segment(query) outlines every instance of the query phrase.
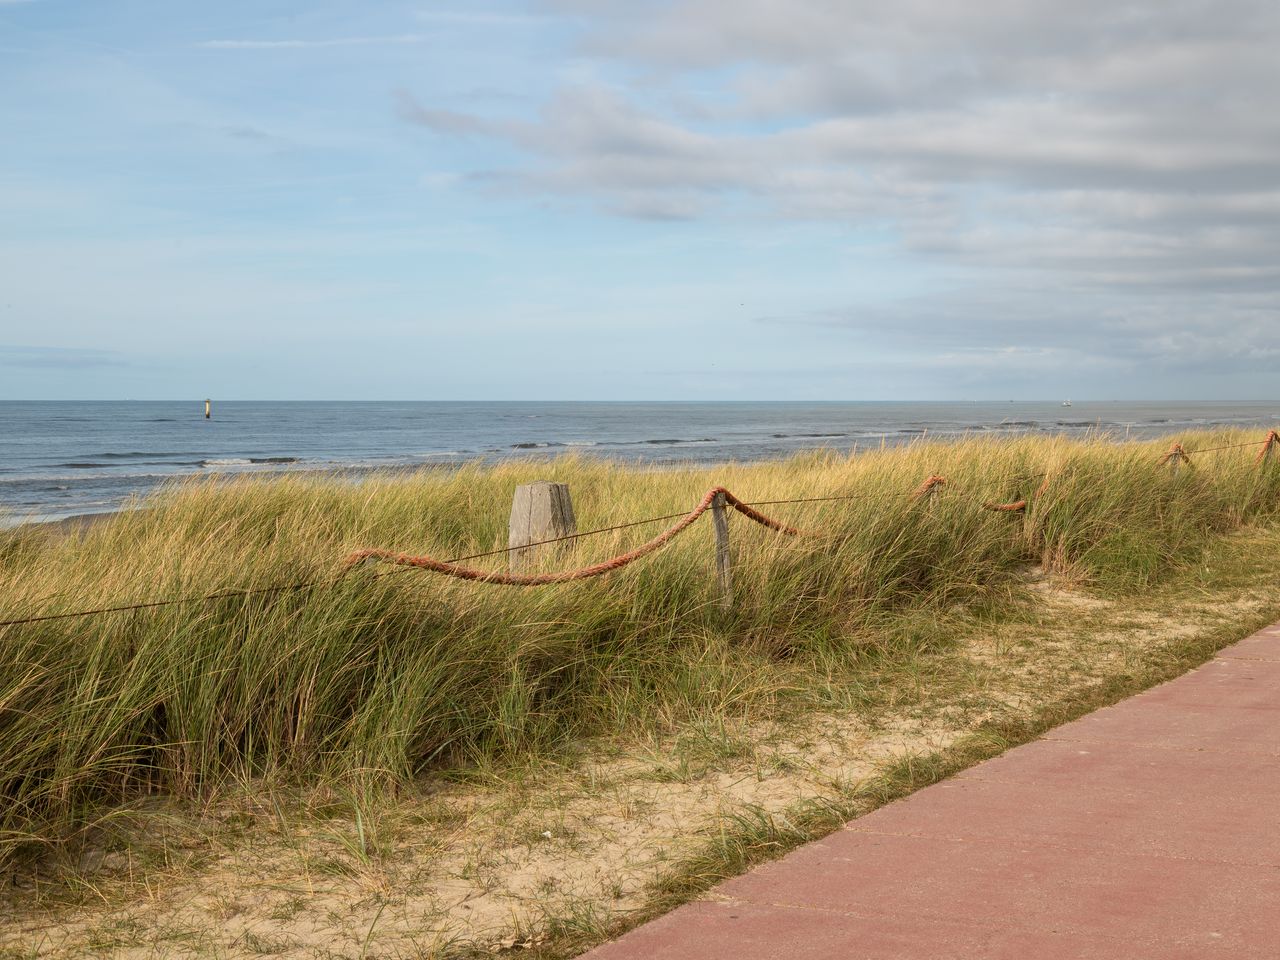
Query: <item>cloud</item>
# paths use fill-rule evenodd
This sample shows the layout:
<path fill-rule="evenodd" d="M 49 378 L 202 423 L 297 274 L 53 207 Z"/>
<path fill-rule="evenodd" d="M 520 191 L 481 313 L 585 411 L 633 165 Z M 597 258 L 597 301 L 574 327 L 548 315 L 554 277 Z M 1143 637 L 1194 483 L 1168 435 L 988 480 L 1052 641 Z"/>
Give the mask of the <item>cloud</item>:
<path fill-rule="evenodd" d="M 988 364 L 1094 361 L 1183 370 L 1275 363 L 1280 357 L 1280 150 L 1280 119 L 1270 92 L 1280 85 L 1280 6 L 1255 0 L 1137 2 L 1030 0 L 906 0 L 890 5 L 870 0 L 702 0 L 654 5 L 611 0 L 548 0 L 547 7 L 579 24 L 578 52 L 594 66 L 563 81 L 533 117 L 511 121 L 423 108 L 401 115 L 441 136 L 487 136 L 517 149 L 524 160 L 502 174 L 508 187 L 633 218 L 716 219 L 843 224 L 888 238 L 923 275 L 948 277 L 943 292 L 873 307 L 833 306 L 827 314 L 770 321 L 846 332 L 928 357 Z"/>
<path fill-rule="evenodd" d="M 211 49 L 292 49 L 414 44 L 427 42 L 428 37 L 417 34 L 403 34 L 390 36 L 362 36 L 318 39 L 231 39 L 209 40 L 199 43 L 200 47 Z"/>
<path fill-rule="evenodd" d="M 966 357 L 969 361 L 1017 367 L 1033 356 L 1056 358 L 1065 369 L 1071 367 L 1066 358 L 1085 358 L 1138 371 L 1186 371 L 1215 366 L 1244 372 L 1271 369 L 1280 361 L 1280 308 L 1269 295 L 1253 296 L 1227 305 L 1210 296 L 1191 302 L 1176 288 L 1140 297 L 1117 298 L 1109 291 L 1068 290 L 1066 285 L 1032 286 L 1006 276 L 997 289 L 955 288 L 894 302 L 757 318 L 757 324 L 783 329 L 820 328 L 858 340 L 873 337 L 878 345 L 913 356 Z"/>
<path fill-rule="evenodd" d="M 477 117 L 451 110 L 426 108 L 406 90 L 395 91 L 397 113 L 402 119 L 428 128 L 438 133 L 457 135 L 479 134 L 493 136 L 501 136 L 501 129 Z"/>
<path fill-rule="evenodd" d="M 116 351 L 107 350 L 0 344 L 0 366 L 36 369 L 55 369 L 70 370 L 125 366 L 129 363 Z"/>
<path fill-rule="evenodd" d="M 1059 191 L 1112 191 L 1120 202 L 1206 193 L 1225 197 L 1280 189 L 1280 116 L 1271 108 L 1269 91 L 1280 81 L 1280 61 L 1272 55 L 1280 33 L 1280 7 L 1248 0 L 1211 4 L 1193 0 L 1121 5 L 1095 0 L 1069 6 L 1047 0 L 994 0 L 957 6 L 944 0 L 912 0 L 891 6 L 866 0 L 703 0 L 655 6 L 593 0 L 560 0 L 549 5 L 584 22 L 581 49 L 630 79 L 610 85 L 594 82 L 562 85 L 532 122 L 503 124 L 422 107 L 402 115 L 442 133 L 486 133 L 525 148 L 534 164 L 528 179 L 532 189 L 574 189 L 624 209 L 637 191 L 698 192 L 706 199 L 741 192 L 757 197 L 782 218 L 855 218 L 887 215 L 921 219 L 912 205 L 926 198 L 950 217 L 945 201 L 982 187 L 1035 192 L 1056 206 Z"/>

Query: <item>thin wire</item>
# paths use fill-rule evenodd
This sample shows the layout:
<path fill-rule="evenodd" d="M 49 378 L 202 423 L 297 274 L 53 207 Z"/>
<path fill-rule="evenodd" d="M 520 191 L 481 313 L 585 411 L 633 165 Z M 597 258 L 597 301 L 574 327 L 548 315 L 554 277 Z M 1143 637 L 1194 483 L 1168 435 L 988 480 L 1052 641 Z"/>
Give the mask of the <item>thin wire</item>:
<path fill-rule="evenodd" d="M 1195 454 L 1199 454 L 1231 449 L 1235 449 L 1248 446 L 1256 446 L 1266 441 L 1251 441 L 1249 442 L 1197 450 L 1183 451 L 1189 456 Z"/>
<path fill-rule="evenodd" d="M 837 495 L 818 497 L 746 502 L 745 505 L 754 507 L 759 506 L 799 503 L 852 500 L 857 499 L 864 499 L 877 495 L 875 494 L 868 493 L 864 494 Z"/>
<path fill-rule="evenodd" d="M 557 537 L 512 547 L 500 548 L 490 551 L 452 559 L 444 562 L 453 564 L 475 559 L 482 558 L 543 545 L 575 539 L 685 516 L 688 511 L 680 513 L 667 515 L 619 524 L 607 527 Z"/>
<path fill-rule="evenodd" d="M 122 612 L 230 598 L 294 591 L 318 585 L 332 585 L 345 579 L 341 577 L 323 578 L 295 583 L 185 597 L 23 618 L 0 622 L 1 627 L 117 612 Z M 512 547 L 502 548 L 482 553 L 451 559 L 446 563 L 457 563 L 547 544 L 575 539 L 680 517 L 686 514 L 680 513 L 630 522 Z M 375 579 L 406 572 L 414 568 L 403 567 L 383 573 L 375 574 Z"/>
<path fill-rule="evenodd" d="M 0 627 L 116 612 L 120 612 L 223 599 L 296 590 L 336 580 L 315 580 L 303 582 L 213 594 L 178 598 L 87 610 L 44 615 L 0 622 Z"/>
<path fill-rule="evenodd" d="M 805 498 L 784 499 L 763 501 L 754 501 L 744 504 L 751 507 L 760 506 L 815 502 L 853 500 L 888 497 L 915 497 L 918 491 L 883 492 L 872 492 L 857 494 L 839 495 Z M 1022 474 L 1009 478 L 976 485 L 976 489 L 1028 481 L 1048 476 L 1048 471 L 1036 474 Z"/>

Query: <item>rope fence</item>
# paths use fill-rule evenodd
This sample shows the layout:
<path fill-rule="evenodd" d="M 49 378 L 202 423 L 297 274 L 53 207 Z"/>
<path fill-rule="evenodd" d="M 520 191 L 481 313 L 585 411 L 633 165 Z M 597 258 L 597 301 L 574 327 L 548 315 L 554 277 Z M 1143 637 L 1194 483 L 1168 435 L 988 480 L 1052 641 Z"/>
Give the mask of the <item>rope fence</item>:
<path fill-rule="evenodd" d="M 746 503 L 722 485 L 709 489 L 691 511 L 647 518 L 533 541 L 445 560 L 376 548 L 361 549 L 347 556 L 337 576 L 276 585 L 18 618 L 0 621 L 0 628 L 36 623 L 296 591 L 342 583 L 355 566 L 382 561 L 398 568 L 371 576 L 375 579 L 420 568 L 465 581 L 512 586 L 541 586 L 594 578 L 620 569 L 662 548 L 710 511 L 717 516 L 716 532 L 722 595 L 729 597 L 727 526 L 724 522 L 725 512 L 730 509 L 779 534 L 788 537 L 821 537 L 829 534 L 798 529 L 759 511 L 756 507 L 884 498 L 884 492 L 755 501 Z M 676 523 L 639 546 L 601 562 L 566 571 L 527 574 L 485 570 L 461 565 L 470 561 L 562 543 L 674 519 Z M 915 490 L 898 494 L 918 501 L 929 499 L 951 485 L 947 478 L 936 474 L 926 478 Z M 981 486 L 1010 485 L 1043 479 L 1031 500 L 1043 496 L 1049 486 L 1049 471 L 1003 479 Z M 1254 462 L 1258 465 L 1269 463 L 1280 446 L 1280 431 L 1270 430 Z M 1030 500 L 1024 498 L 1005 503 L 980 500 L 981 509 L 997 512 L 1025 512 Z M 1191 465 L 1191 455 L 1175 442 L 1159 461 L 1159 466 Z M 1255 446 L 1256 440 L 1193 451 L 1197 455 Z M 978 499 L 972 489 L 968 496 Z"/>

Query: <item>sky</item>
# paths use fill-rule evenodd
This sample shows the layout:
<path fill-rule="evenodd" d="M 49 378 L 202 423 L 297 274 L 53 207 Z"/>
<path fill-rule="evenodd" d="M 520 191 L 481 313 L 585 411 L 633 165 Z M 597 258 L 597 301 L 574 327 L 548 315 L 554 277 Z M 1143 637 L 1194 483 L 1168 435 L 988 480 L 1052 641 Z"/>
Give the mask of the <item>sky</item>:
<path fill-rule="evenodd" d="M 0 399 L 671 399 L 712 400 L 1273 399 L 1280 365 L 1280 5 L 1270 0 L 894 0 L 518 0 L 486 2 L 0 0 Z"/>

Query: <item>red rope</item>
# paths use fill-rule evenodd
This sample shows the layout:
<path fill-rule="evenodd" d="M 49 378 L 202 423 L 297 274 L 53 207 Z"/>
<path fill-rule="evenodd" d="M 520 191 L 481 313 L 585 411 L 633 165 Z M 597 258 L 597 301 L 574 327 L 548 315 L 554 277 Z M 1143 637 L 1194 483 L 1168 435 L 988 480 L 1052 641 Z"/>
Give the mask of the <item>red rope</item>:
<path fill-rule="evenodd" d="M 1262 448 L 1255 459 L 1255 463 L 1259 464 L 1266 460 L 1278 442 L 1280 442 L 1280 433 L 1273 429 L 1268 434 L 1263 444 Z"/>
<path fill-rule="evenodd" d="M 1007 512 L 1019 512 L 1025 510 L 1028 502 L 1024 499 L 1009 503 L 995 503 L 991 502 L 983 503 L 983 509 L 992 511 Z"/>
<path fill-rule="evenodd" d="M 936 474 L 928 476 L 923 483 L 913 492 L 913 498 L 919 499 L 933 493 L 935 489 L 946 484 L 947 482 L 946 478 Z"/>
<path fill-rule="evenodd" d="M 464 580 L 515 586 L 533 586 L 567 582 L 595 577 L 621 568 L 655 551 L 693 524 L 712 504 L 718 494 L 723 494 L 726 504 L 755 522 L 788 536 L 798 535 L 800 531 L 756 511 L 723 487 L 714 487 L 706 493 L 698 505 L 675 524 L 652 539 L 628 552 L 586 567 L 546 574 L 516 574 L 465 567 L 424 555 L 417 556 L 380 549 L 364 549 L 351 554 L 344 563 L 344 570 L 366 560 L 377 560 L 429 570 Z"/>
<path fill-rule="evenodd" d="M 722 487 L 716 487 L 708 494 L 713 497 L 716 492 L 724 492 L 726 503 L 745 516 L 766 527 L 788 536 L 800 535 L 805 532 L 770 518 L 754 509 L 749 505 L 741 501 L 726 489 Z"/>

